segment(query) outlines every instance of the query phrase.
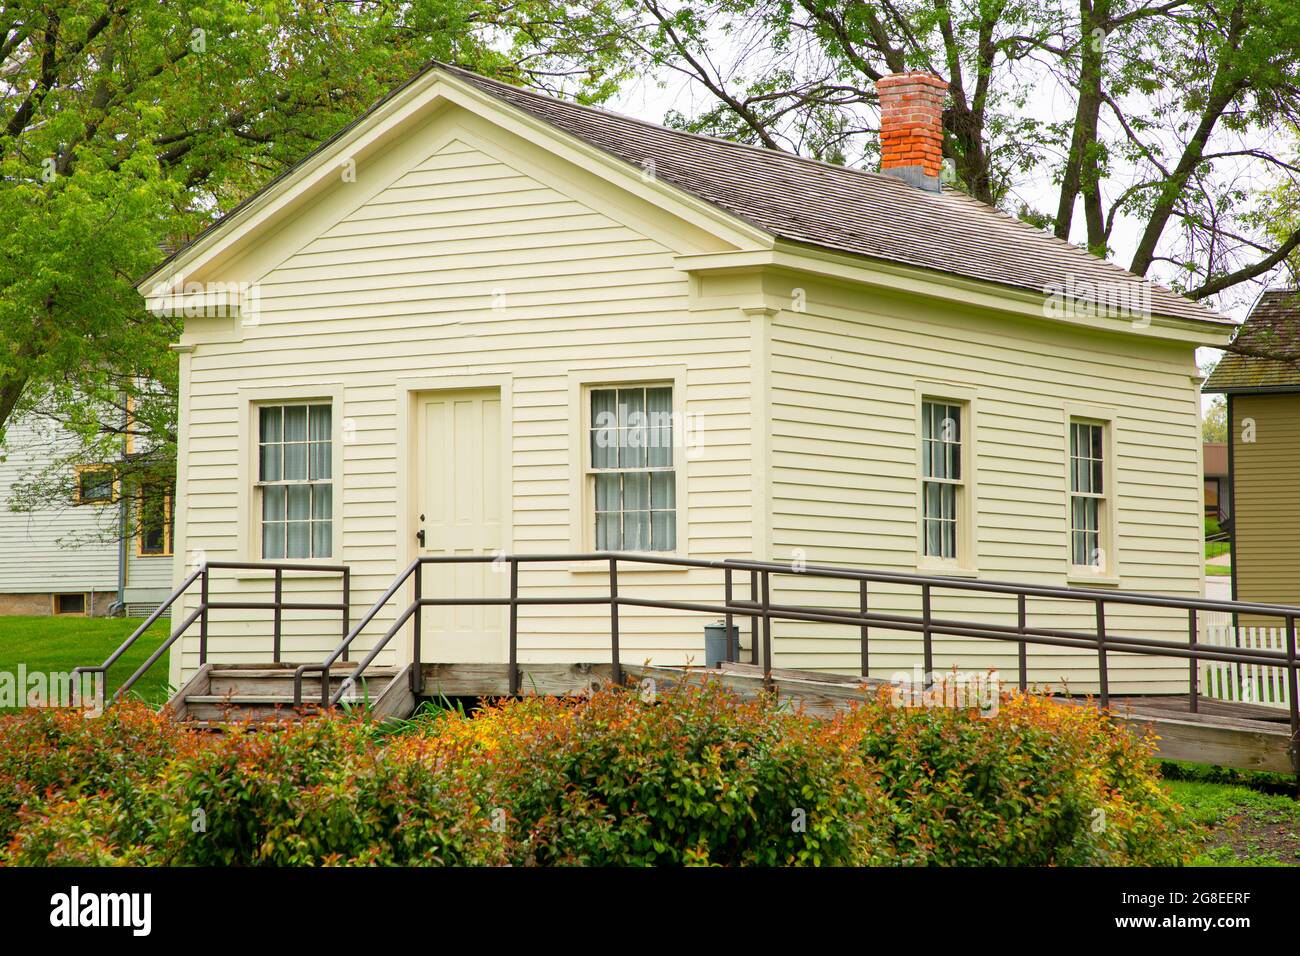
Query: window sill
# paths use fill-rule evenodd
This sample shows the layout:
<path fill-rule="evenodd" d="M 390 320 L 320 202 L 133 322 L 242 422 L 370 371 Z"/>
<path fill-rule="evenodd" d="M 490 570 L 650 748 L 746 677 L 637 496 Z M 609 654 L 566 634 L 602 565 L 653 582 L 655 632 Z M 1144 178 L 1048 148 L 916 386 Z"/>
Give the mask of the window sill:
<path fill-rule="evenodd" d="M 922 561 L 917 564 L 917 574 L 968 579 L 974 579 L 980 577 L 978 568 L 965 567 L 957 565 Z"/>
<path fill-rule="evenodd" d="M 284 581 L 299 580 L 310 580 L 330 578 L 341 580 L 342 576 L 341 572 L 322 567 L 318 570 L 302 570 L 284 571 Z M 234 572 L 233 577 L 237 580 L 272 580 L 276 574 L 272 569 L 242 569 Z M 293 563 L 312 563 L 307 559 L 299 559 Z M 224 569 L 217 568 L 212 572 L 217 575 L 221 575 Z M 331 559 L 331 563 L 342 563 L 335 562 Z"/>
<path fill-rule="evenodd" d="M 1067 585 L 1083 587 L 1118 587 L 1121 582 L 1118 575 L 1091 572 L 1083 569 L 1072 569 L 1067 575 Z"/>
<path fill-rule="evenodd" d="M 692 569 L 677 566 L 656 564 L 638 564 L 629 559 L 621 559 L 619 563 L 619 574 L 669 573 L 674 572 L 680 573 Z M 609 560 L 571 561 L 566 567 L 569 572 L 578 574 L 609 573 Z M 664 558 L 684 558 L 685 556 L 675 552 L 647 552 L 647 557 Z"/>

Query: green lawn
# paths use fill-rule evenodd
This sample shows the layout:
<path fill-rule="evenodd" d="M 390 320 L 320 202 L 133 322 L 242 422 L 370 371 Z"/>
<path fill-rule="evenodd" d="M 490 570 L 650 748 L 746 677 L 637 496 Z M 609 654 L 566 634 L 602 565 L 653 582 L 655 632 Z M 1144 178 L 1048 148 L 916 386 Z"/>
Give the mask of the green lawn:
<path fill-rule="evenodd" d="M 1178 802 L 1188 810 L 1193 820 L 1205 829 L 1205 839 L 1192 865 L 1205 866 L 1300 866 L 1300 802 L 1293 798 L 1294 780 L 1280 775 L 1233 771 L 1179 763 L 1164 766 L 1170 776 L 1190 779 L 1166 779 L 1165 784 Z"/>
<path fill-rule="evenodd" d="M 1206 565 L 1206 574 L 1210 576 L 1230 576 L 1232 572 L 1231 566 Z"/>
<path fill-rule="evenodd" d="M 67 673 L 77 666 L 101 664 L 143 621 L 137 619 L 101 618 L 0 616 L 0 671 L 16 674 L 19 665 L 24 664 L 28 672 Z M 168 633 L 168 622 L 164 619 L 139 638 L 135 644 L 108 672 L 107 693 L 111 694 L 165 640 Z M 165 657 L 132 687 L 132 692 L 151 702 L 161 703 L 168 697 L 167 662 Z"/>

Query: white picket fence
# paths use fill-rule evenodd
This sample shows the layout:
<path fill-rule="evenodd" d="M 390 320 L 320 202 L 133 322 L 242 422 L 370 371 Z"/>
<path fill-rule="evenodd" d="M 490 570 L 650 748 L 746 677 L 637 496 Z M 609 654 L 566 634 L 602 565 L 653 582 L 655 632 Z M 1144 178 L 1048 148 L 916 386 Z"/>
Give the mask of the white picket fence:
<path fill-rule="evenodd" d="M 1200 660 L 1199 692 L 1209 698 L 1283 708 L 1289 707 L 1288 688 L 1285 669 L 1273 666 Z M 1286 630 L 1281 627 L 1232 627 L 1230 613 L 1204 612 L 1198 639 L 1203 644 L 1231 648 L 1248 648 L 1286 651 Z"/>

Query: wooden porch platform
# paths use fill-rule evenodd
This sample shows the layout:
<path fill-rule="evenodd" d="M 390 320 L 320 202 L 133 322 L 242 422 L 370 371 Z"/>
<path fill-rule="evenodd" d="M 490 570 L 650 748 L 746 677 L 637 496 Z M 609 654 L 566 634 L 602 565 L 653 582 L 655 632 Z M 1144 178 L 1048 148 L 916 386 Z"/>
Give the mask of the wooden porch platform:
<path fill-rule="evenodd" d="M 1119 721 L 1156 733 L 1161 757 L 1242 769 L 1294 773 L 1287 712 L 1273 708 L 1200 698 L 1198 712 L 1192 713 L 1186 696 L 1112 697 L 1110 710 Z M 772 672 L 773 688 L 779 698 L 812 714 L 825 716 L 874 696 L 888 681 L 817 672 L 777 669 Z M 502 697 L 510 693 L 508 664 L 445 664 L 425 663 L 423 667 L 423 697 Z M 557 695 L 580 694 L 613 680 L 613 670 L 610 664 L 519 664 L 522 694 Z M 755 694 L 764 688 L 762 667 L 728 662 L 717 669 L 623 665 L 624 679 L 657 681 L 664 689 L 678 682 L 716 680 L 740 693 Z M 1065 706 L 1095 706 L 1095 701 L 1084 698 L 1056 698 Z"/>

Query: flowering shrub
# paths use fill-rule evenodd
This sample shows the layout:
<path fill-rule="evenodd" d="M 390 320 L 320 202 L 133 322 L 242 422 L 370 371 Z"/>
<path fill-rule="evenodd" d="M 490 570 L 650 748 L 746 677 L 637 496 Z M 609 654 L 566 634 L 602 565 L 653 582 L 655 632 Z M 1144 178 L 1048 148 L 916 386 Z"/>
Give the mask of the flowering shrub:
<path fill-rule="evenodd" d="M 1188 850 L 1178 815 L 1158 781 L 1150 745 L 1097 712 L 1032 697 L 1010 697 L 992 719 L 950 709 L 897 709 L 883 699 L 827 721 L 794 713 L 767 697 L 742 699 L 713 683 L 678 687 L 649 702 L 628 690 L 607 690 L 584 700 L 528 698 L 491 704 L 471 715 L 448 713 L 393 734 L 350 716 L 325 717 L 277 729 L 239 728 L 220 734 L 191 733 L 135 704 L 93 722 L 71 714 L 37 713 L 0 719 L 0 860 L 9 864 L 312 865 L 530 865 L 1163 864 L 1181 862 Z"/>

